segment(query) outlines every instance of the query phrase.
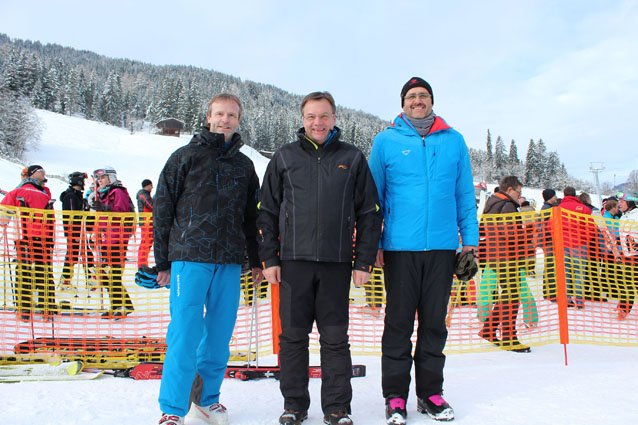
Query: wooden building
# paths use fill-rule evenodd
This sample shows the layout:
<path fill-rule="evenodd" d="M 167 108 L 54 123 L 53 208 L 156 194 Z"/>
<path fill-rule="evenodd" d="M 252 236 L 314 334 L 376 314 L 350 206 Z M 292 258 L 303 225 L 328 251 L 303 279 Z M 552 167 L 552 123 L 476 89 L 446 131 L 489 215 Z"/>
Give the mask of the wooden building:
<path fill-rule="evenodd" d="M 179 137 L 181 131 L 184 127 L 184 122 L 174 118 L 168 118 L 155 123 L 156 127 L 160 129 L 160 134 L 162 135 Z"/>

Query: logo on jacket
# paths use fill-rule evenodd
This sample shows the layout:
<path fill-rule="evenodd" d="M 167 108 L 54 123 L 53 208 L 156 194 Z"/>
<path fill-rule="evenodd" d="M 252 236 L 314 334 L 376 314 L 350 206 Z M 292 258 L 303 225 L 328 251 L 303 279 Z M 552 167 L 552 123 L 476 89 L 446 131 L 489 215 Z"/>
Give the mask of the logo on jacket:
<path fill-rule="evenodd" d="M 402 154 L 406 156 L 410 154 L 411 151 L 409 150 L 404 150 L 403 149 Z"/>
<path fill-rule="evenodd" d="M 337 167 L 338 168 L 342 170 L 347 170 L 349 167 L 349 165 L 345 164 L 338 164 Z"/>

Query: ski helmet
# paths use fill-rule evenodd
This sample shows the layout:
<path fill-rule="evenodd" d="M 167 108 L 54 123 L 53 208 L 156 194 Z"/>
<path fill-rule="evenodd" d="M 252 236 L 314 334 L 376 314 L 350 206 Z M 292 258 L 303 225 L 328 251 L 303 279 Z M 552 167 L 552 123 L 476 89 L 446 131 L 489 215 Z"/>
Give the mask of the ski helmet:
<path fill-rule="evenodd" d="M 68 175 L 69 183 L 72 186 L 80 186 L 84 190 L 85 180 L 88 177 L 86 173 L 77 171 L 72 173 Z"/>
<path fill-rule="evenodd" d="M 109 184 L 114 184 L 117 180 L 117 174 L 115 169 L 111 166 L 106 166 L 101 168 L 97 169 L 93 172 L 93 176 L 96 180 L 100 178 L 101 176 L 105 174 L 109 176 Z"/>

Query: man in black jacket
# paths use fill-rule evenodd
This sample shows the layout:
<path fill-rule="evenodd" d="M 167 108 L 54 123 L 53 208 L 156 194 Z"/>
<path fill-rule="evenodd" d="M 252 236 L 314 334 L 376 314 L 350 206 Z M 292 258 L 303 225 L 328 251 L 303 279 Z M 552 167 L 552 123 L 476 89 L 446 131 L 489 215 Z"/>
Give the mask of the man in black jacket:
<path fill-rule="evenodd" d="M 62 204 L 63 216 L 63 224 L 64 232 L 67 243 L 67 250 L 64 262 L 59 288 L 64 291 L 73 291 L 76 289 L 72 283 L 74 272 L 74 266 L 80 259 L 84 260 L 85 277 L 89 278 L 89 270 L 94 267 L 94 255 L 87 243 L 87 232 L 85 215 L 71 213 L 71 211 L 89 211 L 90 209 L 88 202 L 83 195 L 85 180 L 88 176 L 83 172 L 77 171 L 69 174 L 69 186 L 65 191 L 60 194 L 60 200 Z M 87 279 L 87 283 L 95 280 L 94 274 L 91 281 Z"/>
<path fill-rule="evenodd" d="M 303 99 L 301 109 L 304 127 L 297 132 L 297 141 L 284 146 L 275 153 L 264 176 L 258 221 L 260 236 L 260 255 L 264 268 L 264 275 L 271 284 L 280 284 L 280 315 L 282 331 L 280 338 L 280 387 L 284 400 L 284 412 L 278 421 L 283 425 L 298 424 L 306 418 L 310 400 L 308 389 L 308 357 L 309 335 L 314 320 L 320 333 L 322 380 L 322 407 L 325 423 L 347 425 L 353 423 L 349 417 L 352 394 L 351 383 L 351 361 L 348 339 L 350 279 L 358 287 L 368 281 L 375 258 L 380 231 L 380 221 L 377 191 L 364 156 L 359 149 L 340 140 L 340 130 L 336 127 L 335 102 L 328 92 L 313 92 Z M 352 240 L 355 224 L 357 229 L 353 263 Z"/>
<path fill-rule="evenodd" d="M 165 358 L 159 400 L 163 414 L 159 424 L 166 425 L 181 425 L 188 410 L 191 385 L 198 372 L 204 382 L 199 404 L 194 407 L 205 417 L 208 423 L 220 425 L 229 423 L 226 407 L 219 403 L 220 390 L 230 353 L 229 348 L 237 313 L 240 291 L 240 272 L 246 250 L 253 273 L 253 281 L 259 283 L 262 278 L 257 252 L 256 223 L 259 183 L 252 161 L 239 150 L 243 144 L 238 131 L 242 109 L 240 100 L 232 94 L 220 94 L 213 97 L 209 103 L 207 117 L 209 128 L 194 136 L 188 145 L 181 147 L 170 156 L 159 177 L 154 203 L 154 249 L 160 287 L 170 284 L 170 301 L 171 319 L 166 338 L 168 348 Z"/>

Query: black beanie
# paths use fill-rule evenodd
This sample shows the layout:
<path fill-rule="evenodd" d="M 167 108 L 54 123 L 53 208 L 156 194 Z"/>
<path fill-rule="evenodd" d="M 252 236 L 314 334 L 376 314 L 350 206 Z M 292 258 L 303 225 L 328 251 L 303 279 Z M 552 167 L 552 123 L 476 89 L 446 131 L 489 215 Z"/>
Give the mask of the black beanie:
<path fill-rule="evenodd" d="M 404 99 L 407 92 L 411 89 L 415 87 L 423 87 L 428 91 L 430 95 L 432 100 L 432 104 L 434 104 L 432 88 L 428 82 L 419 77 L 413 77 L 405 83 L 401 91 L 401 108 L 404 104 Z"/>
<path fill-rule="evenodd" d="M 556 194 L 555 190 L 551 189 L 546 189 L 542 191 L 542 196 L 545 202 L 547 202 L 547 201 L 555 196 L 556 196 Z"/>
<path fill-rule="evenodd" d="M 152 184 L 151 180 L 147 179 L 144 179 L 141 184 L 142 189 L 143 188 L 148 185 Z"/>
<path fill-rule="evenodd" d="M 39 170 L 43 170 L 43 167 L 39 165 L 32 165 L 28 167 L 27 172 L 27 177 L 31 177 L 33 174 Z"/>

